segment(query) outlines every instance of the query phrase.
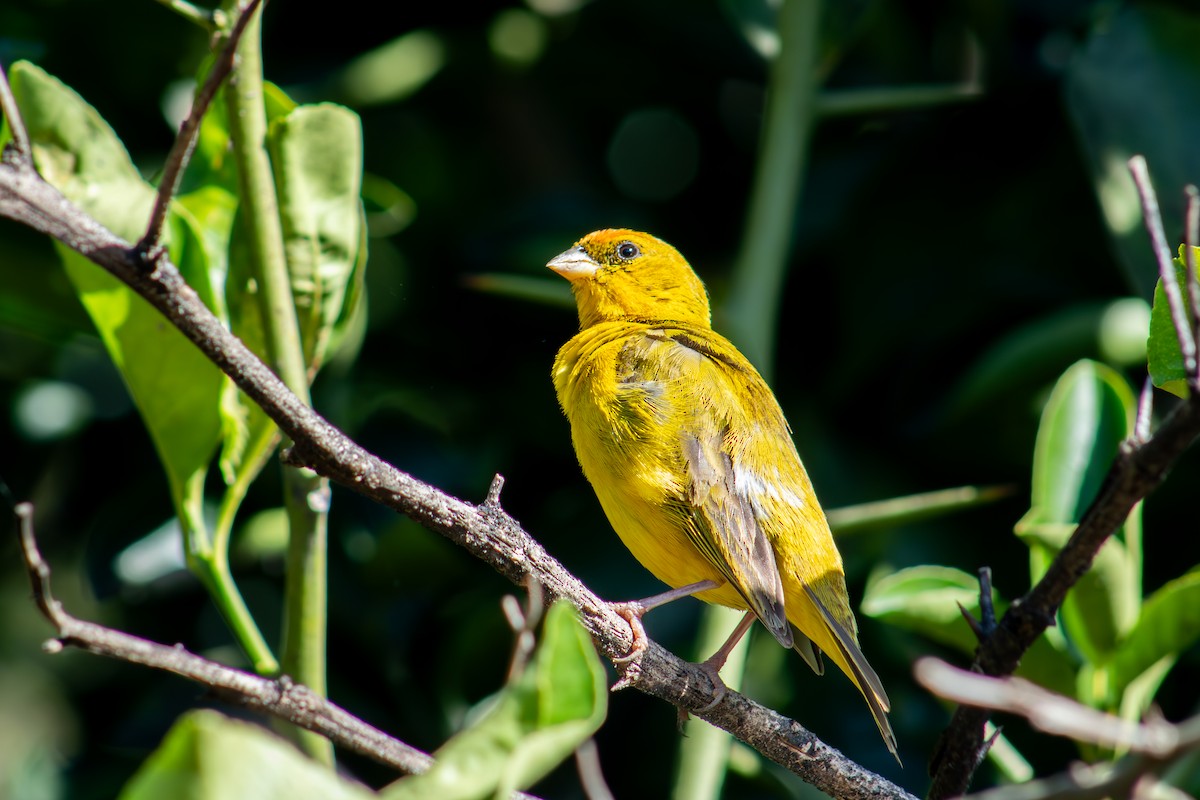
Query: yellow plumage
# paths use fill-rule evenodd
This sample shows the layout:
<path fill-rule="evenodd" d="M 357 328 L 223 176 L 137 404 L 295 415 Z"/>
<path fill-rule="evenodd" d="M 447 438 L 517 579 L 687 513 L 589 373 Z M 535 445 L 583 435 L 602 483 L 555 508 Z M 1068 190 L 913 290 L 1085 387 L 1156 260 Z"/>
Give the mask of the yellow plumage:
<path fill-rule="evenodd" d="M 858 648 L 856 623 L 849 605 L 841 558 L 777 401 L 761 376 L 731 343 L 711 329 L 708 299 L 702 283 L 676 249 L 647 234 L 626 230 L 592 232 L 547 265 L 572 282 L 582 330 L 559 351 L 552 372 L 559 401 L 570 422 L 575 452 L 612 526 L 635 557 L 659 579 L 676 588 L 710 579 L 720 586 L 695 594 L 706 602 L 752 611 L 784 647 L 794 647 L 819 674 L 822 666 L 811 645 L 828 655 L 863 693 L 888 748 L 894 755 L 897 747 L 886 714 L 890 704 L 878 678 Z"/>

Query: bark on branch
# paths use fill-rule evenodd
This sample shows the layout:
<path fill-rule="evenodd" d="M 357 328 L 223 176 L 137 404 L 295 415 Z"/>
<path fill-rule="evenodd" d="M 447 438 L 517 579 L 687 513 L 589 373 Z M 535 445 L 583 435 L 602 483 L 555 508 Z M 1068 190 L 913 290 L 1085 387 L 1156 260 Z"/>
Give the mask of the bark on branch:
<path fill-rule="evenodd" d="M 23 503 L 17 506 L 21 550 L 31 582 L 34 601 L 56 629 L 56 638 L 46 642 L 45 650 L 56 652 L 67 646 L 172 673 L 201 684 L 226 701 L 278 717 L 325 736 L 335 743 L 405 773 L 425 772 L 433 762 L 430 756 L 378 730 L 306 688 L 285 678 L 269 679 L 231 668 L 190 653 L 181 645 L 169 646 L 153 642 L 77 618 L 67 613 L 51 592 L 49 567 L 41 556 L 34 537 L 31 504 Z"/>

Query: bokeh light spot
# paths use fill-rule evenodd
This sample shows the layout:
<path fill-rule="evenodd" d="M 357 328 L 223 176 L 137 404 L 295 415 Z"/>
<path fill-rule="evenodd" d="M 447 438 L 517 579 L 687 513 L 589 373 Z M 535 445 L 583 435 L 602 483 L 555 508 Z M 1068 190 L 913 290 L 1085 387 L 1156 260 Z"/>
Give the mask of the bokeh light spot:
<path fill-rule="evenodd" d="M 488 39 L 491 50 L 498 59 L 516 66 L 527 66 L 536 62 L 543 52 L 547 38 L 546 23 L 538 16 L 522 9 L 508 9 L 499 13 L 493 20 L 488 29 Z"/>
<path fill-rule="evenodd" d="M 339 81 L 349 104 L 359 106 L 397 102 L 414 93 L 437 74 L 445 63 L 446 57 L 444 43 L 435 33 L 425 30 L 416 30 L 392 40 L 350 62 L 343 71 Z"/>
<path fill-rule="evenodd" d="M 699 158 L 699 139 L 693 127 L 677 113 L 669 109 L 646 109 L 631 113 L 619 124 L 608 149 L 607 161 L 612 178 L 622 192 L 634 199 L 652 201 L 667 201 L 684 190 L 696 178 Z"/>
<path fill-rule="evenodd" d="M 38 441 L 49 441 L 63 438 L 72 434 L 84 426 L 92 416 L 92 406 L 90 398 L 85 391 L 72 384 L 59 381 L 45 381 L 30 385 L 15 400 L 13 413 L 15 425 L 27 438 Z"/>
<path fill-rule="evenodd" d="M 585 4 L 586 0 L 526 0 L 526 4 L 535 12 L 548 17 L 562 16 L 577 11 Z"/>

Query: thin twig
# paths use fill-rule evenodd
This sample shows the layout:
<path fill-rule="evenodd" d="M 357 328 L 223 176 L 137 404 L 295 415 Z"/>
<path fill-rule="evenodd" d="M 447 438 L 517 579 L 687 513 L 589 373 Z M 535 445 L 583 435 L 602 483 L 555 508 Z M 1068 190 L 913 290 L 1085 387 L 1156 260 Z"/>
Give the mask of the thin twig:
<path fill-rule="evenodd" d="M 190 21 L 209 31 L 222 27 L 225 15 L 223 11 L 219 9 L 212 10 L 201 8 L 185 0 L 156 0 L 161 4 L 171 9 Z"/>
<path fill-rule="evenodd" d="M 1145 226 L 1150 237 L 1153 251 L 1158 265 L 1162 286 L 1170 311 L 1179 343 L 1186 374 L 1190 376 L 1196 374 L 1196 338 L 1186 313 L 1172 255 L 1168 246 L 1157 199 L 1150 178 L 1144 156 L 1134 155 L 1127 163 L 1140 196 Z"/>
<path fill-rule="evenodd" d="M 918 683 L 937 696 L 959 703 L 1019 715 L 1029 720 L 1034 727 L 1046 733 L 1109 748 L 1149 754 L 1161 758 L 1175 751 L 1179 737 L 1171 724 L 1154 720 L 1140 725 L 1083 705 L 1076 701 L 1019 678 L 998 678 L 985 676 L 954 667 L 936 658 L 926 657 L 914 664 L 914 676 Z"/>
<path fill-rule="evenodd" d="M 431 757 L 377 729 L 285 677 L 275 680 L 234 669 L 190 653 L 181 646 L 166 646 L 76 618 L 66 612 L 51 592 L 50 569 L 38 549 L 33 528 L 33 505 L 20 502 L 15 510 L 19 523 L 20 547 L 30 579 L 35 603 L 57 630 L 57 638 L 47 643 L 47 652 L 57 652 L 66 644 L 89 652 L 172 673 L 201 684 L 226 700 L 280 718 L 327 737 L 336 744 L 406 773 L 425 772 L 433 762 Z"/>
<path fill-rule="evenodd" d="M 1020 715 L 1043 732 L 1131 753 L 1114 764 L 1102 764 L 1089 767 L 1078 765 L 1057 776 L 971 795 L 976 800 L 1043 800 L 1066 797 L 1078 799 L 1137 796 L 1134 788 L 1153 781 L 1173 762 L 1200 749 L 1200 716 L 1176 725 L 1156 717 L 1138 724 L 1102 712 L 1018 678 L 992 678 L 956 668 L 933 658 L 924 658 L 916 663 L 914 673 L 917 681 L 934 694 L 963 704 Z"/>
<path fill-rule="evenodd" d="M 204 83 L 196 94 L 190 112 L 182 124 L 167 158 L 146 232 L 137 245 L 137 250 L 151 262 L 157 259 L 154 254 L 160 246 L 169 205 L 176 192 L 196 144 L 201 122 L 220 86 L 232 69 L 238 43 L 261 0 L 249 0 L 239 13 L 236 21 L 214 63 Z"/>
<path fill-rule="evenodd" d="M 534 575 L 530 574 L 525 581 L 527 602 L 526 607 L 522 608 L 519 600 L 513 595 L 505 595 L 502 599 L 502 607 L 505 617 L 514 633 L 514 645 L 506 681 L 511 684 L 523 673 L 535 648 L 536 642 L 535 631 L 542 618 L 544 610 L 544 594 Z"/>
<path fill-rule="evenodd" d="M 12 139 L 8 147 L 18 160 L 32 164 L 32 149 L 27 130 L 11 89 L 7 76 L 2 64 L 0 64 L 0 111 L 8 123 Z"/>
<path fill-rule="evenodd" d="M 599 751 L 594 739 L 589 738 L 575 750 L 575 760 L 581 783 L 585 795 L 588 800 L 615 800 L 613 795 L 605 780 L 599 757 Z"/>
<path fill-rule="evenodd" d="M 1142 443 L 1150 439 L 1153 410 L 1153 394 L 1154 386 L 1152 380 L 1148 374 L 1144 380 L 1142 389 L 1139 395 L 1132 436 L 1134 441 Z"/>

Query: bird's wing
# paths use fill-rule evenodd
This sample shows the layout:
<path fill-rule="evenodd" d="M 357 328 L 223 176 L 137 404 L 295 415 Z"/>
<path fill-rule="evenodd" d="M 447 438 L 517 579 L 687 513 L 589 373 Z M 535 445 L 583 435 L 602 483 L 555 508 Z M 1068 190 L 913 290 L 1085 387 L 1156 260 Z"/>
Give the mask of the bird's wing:
<path fill-rule="evenodd" d="M 694 526 L 688 526 L 690 537 L 702 554 L 712 562 L 747 601 L 759 619 L 785 647 L 793 647 L 792 631 L 786 617 L 783 588 L 773 550 L 754 516 L 750 502 L 738 492 L 730 454 L 723 448 L 724 433 L 719 431 L 714 435 L 693 435 L 692 431 L 680 434 L 687 476 L 688 502 L 693 508 Z"/>
<path fill-rule="evenodd" d="M 842 659 L 848 666 L 850 675 L 864 696 L 883 739 L 890 752 L 899 759 L 896 739 L 886 715 L 890 708 L 890 701 L 879 678 L 862 653 L 853 636 L 834 615 L 811 586 L 805 586 L 805 591 L 833 637 Z"/>
<path fill-rule="evenodd" d="M 684 475 L 683 510 L 685 527 L 691 541 L 747 602 L 762 623 L 785 648 L 794 646 L 793 632 L 785 614 L 784 591 L 773 549 L 758 520 L 748 486 L 738 476 L 733 457 L 733 441 L 739 437 L 732 427 L 745 424 L 738 387 L 748 385 L 769 393 L 758 374 L 728 343 L 709 332 L 670 328 L 649 333 L 648 356 L 656 362 L 660 377 L 672 382 L 671 394 L 679 403 L 670 413 L 676 425 Z M 786 426 L 780 413 L 779 424 L 786 436 Z"/>

